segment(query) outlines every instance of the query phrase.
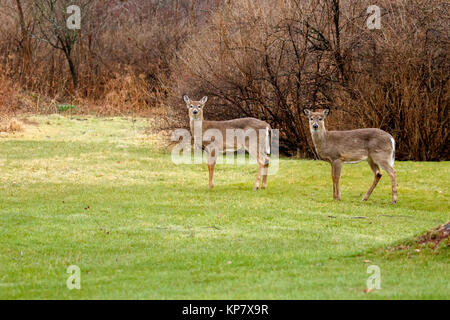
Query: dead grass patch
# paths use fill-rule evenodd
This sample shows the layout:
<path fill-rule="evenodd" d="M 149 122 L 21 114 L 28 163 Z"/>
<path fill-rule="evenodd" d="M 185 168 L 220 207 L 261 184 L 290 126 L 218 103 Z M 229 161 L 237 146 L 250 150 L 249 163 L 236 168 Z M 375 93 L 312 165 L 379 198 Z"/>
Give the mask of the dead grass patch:
<path fill-rule="evenodd" d="M 429 231 L 424 235 L 420 236 L 416 241 L 420 244 L 427 244 L 431 243 L 435 245 L 436 246 L 442 241 L 449 238 L 450 234 L 450 222 L 445 223 L 447 224 L 443 224 Z M 450 246 L 450 243 L 447 244 Z"/>
<path fill-rule="evenodd" d="M 37 121 L 31 120 L 27 118 L 21 118 L 20 120 L 23 124 L 28 125 L 37 126 L 40 124 Z"/>
<path fill-rule="evenodd" d="M 411 241 L 407 243 L 401 244 L 394 247 L 388 249 L 388 251 L 392 251 L 409 250 L 414 249 L 416 252 L 420 252 L 422 247 L 429 247 L 435 249 L 439 247 L 442 241 L 447 241 L 447 247 L 450 247 L 450 222 L 440 225 L 437 227 L 430 230 L 424 234 Z"/>
<path fill-rule="evenodd" d="M 5 120 L 0 122 L 0 132 L 13 133 L 20 132 L 24 131 L 24 123 L 16 119 L 7 119 Z"/>

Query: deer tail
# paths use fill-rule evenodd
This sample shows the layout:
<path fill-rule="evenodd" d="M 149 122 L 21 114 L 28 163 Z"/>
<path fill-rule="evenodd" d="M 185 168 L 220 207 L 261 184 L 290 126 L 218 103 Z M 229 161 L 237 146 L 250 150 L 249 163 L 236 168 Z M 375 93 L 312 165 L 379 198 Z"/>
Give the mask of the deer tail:
<path fill-rule="evenodd" d="M 266 127 L 265 142 L 265 151 L 266 155 L 269 155 L 271 152 L 270 139 L 270 135 L 271 131 L 269 127 Z"/>
<path fill-rule="evenodd" d="M 395 155 L 395 140 L 391 137 L 392 148 L 392 152 L 391 156 L 390 165 L 392 167 L 394 167 Z"/>

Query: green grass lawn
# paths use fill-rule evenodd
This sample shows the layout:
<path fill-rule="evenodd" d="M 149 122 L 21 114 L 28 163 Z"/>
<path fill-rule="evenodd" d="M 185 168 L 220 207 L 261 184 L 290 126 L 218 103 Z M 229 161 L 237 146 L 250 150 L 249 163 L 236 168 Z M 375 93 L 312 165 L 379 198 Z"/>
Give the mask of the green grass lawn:
<path fill-rule="evenodd" d="M 341 182 L 342 202 L 333 201 L 330 164 L 320 161 L 281 159 L 278 174 L 269 177 L 267 190 L 252 191 L 256 170 L 255 165 L 217 165 L 214 190 L 207 189 L 207 165 L 174 165 L 169 152 L 161 151 L 154 136 L 148 133 L 149 123 L 144 119 L 38 116 L 29 118 L 40 125 L 27 125 L 24 133 L 0 135 L 0 299 L 7 299 L 350 299 L 450 299 L 449 241 L 443 241 L 438 248 L 415 245 L 414 239 L 428 230 L 450 220 L 449 195 L 450 163 L 396 162 L 399 202 L 392 206 L 390 181 L 386 173 L 368 202 L 360 201 L 373 180 L 368 163 L 344 166 Z M 368 265 L 378 265 L 381 271 L 381 289 L 365 294 Z M 81 290 L 68 290 L 66 268 L 75 264 L 81 268 Z M 410 244 L 408 249 L 395 249 L 400 244 Z"/>

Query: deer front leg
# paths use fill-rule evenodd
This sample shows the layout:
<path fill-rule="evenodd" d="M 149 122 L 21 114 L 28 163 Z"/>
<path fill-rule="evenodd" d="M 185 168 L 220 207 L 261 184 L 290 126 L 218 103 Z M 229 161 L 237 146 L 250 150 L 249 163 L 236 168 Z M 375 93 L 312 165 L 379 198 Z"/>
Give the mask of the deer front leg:
<path fill-rule="evenodd" d="M 216 163 L 215 150 L 211 150 L 213 151 L 208 152 L 208 162 L 209 180 L 209 187 L 211 190 L 214 186 L 213 178 L 214 174 L 214 171 Z"/>
<path fill-rule="evenodd" d="M 215 163 L 209 164 L 208 162 L 209 178 L 209 187 L 211 190 L 214 186 L 213 178 L 215 166 Z"/>
<path fill-rule="evenodd" d="M 342 164 L 340 160 L 335 160 L 331 162 L 332 170 L 333 190 L 333 198 L 340 201 L 341 200 L 341 196 L 339 187 L 339 183 L 341 172 L 341 170 Z"/>

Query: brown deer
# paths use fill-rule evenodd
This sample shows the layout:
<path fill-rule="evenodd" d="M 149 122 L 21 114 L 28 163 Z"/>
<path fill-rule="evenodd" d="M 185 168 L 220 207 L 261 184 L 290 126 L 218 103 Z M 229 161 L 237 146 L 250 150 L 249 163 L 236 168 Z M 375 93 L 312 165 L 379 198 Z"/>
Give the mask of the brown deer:
<path fill-rule="evenodd" d="M 396 180 L 396 172 L 394 168 L 395 150 L 395 142 L 392 136 L 383 130 L 372 128 L 359 129 L 346 131 L 327 131 L 325 127 L 324 121 L 331 110 L 326 109 L 321 112 L 312 112 L 308 109 L 304 109 L 305 114 L 309 120 L 309 125 L 312 138 L 317 154 L 321 159 L 331 163 L 332 170 L 333 190 L 333 197 L 337 200 L 341 199 L 339 185 L 342 163 L 356 163 L 363 160 L 367 160 L 374 174 L 374 181 L 362 200 L 367 201 L 382 176 L 380 167 L 388 173 L 391 179 L 392 187 L 392 202 L 394 205 L 397 201 Z"/>
<path fill-rule="evenodd" d="M 196 128 L 200 128 L 201 138 L 200 137 L 201 145 L 195 147 L 205 149 L 208 159 L 209 181 L 209 187 L 214 188 L 213 177 L 218 153 L 231 152 L 243 150 L 248 152 L 253 159 L 255 159 L 258 165 L 258 171 L 256 181 L 254 185 L 254 190 L 259 190 L 261 177 L 262 179 L 261 189 L 266 188 L 269 162 L 271 128 L 269 124 L 261 120 L 254 118 L 243 118 L 224 121 L 207 121 L 203 119 L 203 111 L 208 98 L 205 96 L 199 101 L 191 100 L 186 94 L 183 98 L 189 111 L 191 135 L 195 136 L 196 132 Z M 208 133 L 212 131 L 218 133 L 223 139 L 217 139 L 217 135 L 214 135 L 214 140 L 208 141 Z M 251 139 L 253 133 L 254 139 Z"/>

